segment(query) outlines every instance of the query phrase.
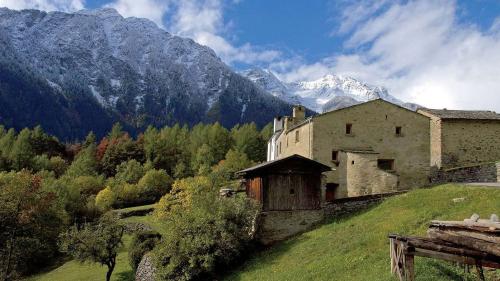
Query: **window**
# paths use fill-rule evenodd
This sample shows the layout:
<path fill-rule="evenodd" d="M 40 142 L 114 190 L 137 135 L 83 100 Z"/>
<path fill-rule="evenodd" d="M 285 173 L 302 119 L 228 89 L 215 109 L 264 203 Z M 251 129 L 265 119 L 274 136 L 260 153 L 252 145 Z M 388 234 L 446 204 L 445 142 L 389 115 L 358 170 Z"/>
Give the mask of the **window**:
<path fill-rule="evenodd" d="M 352 161 L 352 165 L 356 164 L 355 163 L 355 161 Z"/>
<path fill-rule="evenodd" d="M 288 135 L 286 138 L 286 147 L 288 147 Z"/>
<path fill-rule="evenodd" d="M 294 188 L 290 189 L 290 195 L 294 195 L 295 193 L 294 189 L 292 189 Z"/>
<path fill-rule="evenodd" d="M 378 159 L 377 161 L 377 165 L 379 169 L 389 171 L 394 170 L 394 159 Z"/>
<path fill-rule="evenodd" d="M 279 142 L 279 151 L 280 155 L 282 151 L 281 148 L 281 142 Z"/>
<path fill-rule="evenodd" d="M 325 201 L 327 202 L 331 202 L 335 200 L 335 192 L 339 185 L 340 184 L 334 183 L 328 183 L 326 184 Z"/>
<path fill-rule="evenodd" d="M 348 135 L 352 134 L 352 124 L 346 124 L 346 134 Z"/>
<path fill-rule="evenodd" d="M 300 136 L 299 131 L 298 129 L 295 133 L 295 142 L 299 142 L 300 140 Z"/>
<path fill-rule="evenodd" d="M 395 128 L 396 137 L 397 136 L 402 136 L 402 127 L 398 126 Z"/>
<path fill-rule="evenodd" d="M 334 150 L 332 152 L 332 157 L 331 155 L 332 159 L 331 160 L 336 162 L 337 160 L 338 162 L 338 151 Z"/>

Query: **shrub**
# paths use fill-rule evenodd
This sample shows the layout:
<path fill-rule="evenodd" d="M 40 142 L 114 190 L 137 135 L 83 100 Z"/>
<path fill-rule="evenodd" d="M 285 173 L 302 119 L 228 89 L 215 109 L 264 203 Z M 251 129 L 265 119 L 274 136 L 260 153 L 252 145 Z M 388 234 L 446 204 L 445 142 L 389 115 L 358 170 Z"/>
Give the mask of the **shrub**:
<path fill-rule="evenodd" d="M 129 263 L 135 272 L 144 254 L 152 250 L 159 242 L 162 236 L 158 232 L 152 231 L 142 231 L 135 234 L 132 239 L 129 249 Z"/>
<path fill-rule="evenodd" d="M 193 197 L 200 196 L 203 194 L 208 194 L 214 192 L 212 183 L 208 177 L 200 176 L 176 180 L 172 186 L 171 191 L 163 196 L 156 205 L 154 215 L 158 218 L 167 218 L 172 210 L 177 207 L 183 209 L 188 208 L 192 205 Z"/>
<path fill-rule="evenodd" d="M 53 260 L 57 253 L 57 243 L 56 238 L 66 223 L 66 215 L 63 208 L 57 201 L 55 194 L 44 189 L 40 177 L 24 170 L 20 172 L 0 173 L 0 280 L 17 280 L 20 274 L 27 273 L 46 265 Z"/>
<path fill-rule="evenodd" d="M 129 183 L 131 184 L 135 184 L 144 176 L 145 172 L 143 167 L 139 162 L 134 159 L 128 161 L 120 163 L 116 168 L 116 172 L 115 179 L 121 182 Z"/>
<path fill-rule="evenodd" d="M 217 272 L 238 260 L 251 244 L 252 239 L 251 230 L 256 213 L 256 209 L 252 202 L 242 198 L 218 198 L 216 194 L 210 193 L 203 197 L 196 197 L 190 209 L 173 208 L 169 215 L 167 221 L 170 226 L 159 245 L 153 251 L 157 278 L 161 280 L 213 280 Z"/>
<path fill-rule="evenodd" d="M 141 197 L 146 198 L 150 201 L 153 202 L 171 190 L 173 181 L 171 177 L 167 174 L 165 170 L 153 170 L 146 171 L 146 174 L 139 180 L 138 185 L 141 193 Z"/>
<path fill-rule="evenodd" d="M 104 178 L 101 176 L 96 177 L 94 176 L 79 176 L 72 181 L 74 185 L 78 188 L 81 193 L 87 195 L 96 194 L 101 190 L 103 189 L 104 185 Z"/>
<path fill-rule="evenodd" d="M 110 209 L 111 209 L 112 205 L 115 203 L 116 197 L 113 191 L 108 187 L 106 187 L 106 188 L 100 191 L 97 195 L 95 199 L 95 206 L 101 211 L 106 211 Z"/>

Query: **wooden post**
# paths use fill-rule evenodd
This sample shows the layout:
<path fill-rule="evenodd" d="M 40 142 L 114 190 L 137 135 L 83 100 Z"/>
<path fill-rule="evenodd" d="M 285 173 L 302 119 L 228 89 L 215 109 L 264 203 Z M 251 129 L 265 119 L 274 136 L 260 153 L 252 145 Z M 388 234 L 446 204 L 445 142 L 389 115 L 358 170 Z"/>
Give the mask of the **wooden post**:
<path fill-rule="evenodd" d="M 476 266 L 475 266 L 476 268 L 479 279 L 479 280 L 484 281 L 485 281 L 485 278 L 481 262 L 482 261 L 476 260 Z"/>
<path fill-rule="evenodd" d="M 410 254 L 405 254 L 404 258 L 405 260 L 405 280 L 408 281 L 413 281 L 415 280 L 414 263 L 414 255 Z"/>

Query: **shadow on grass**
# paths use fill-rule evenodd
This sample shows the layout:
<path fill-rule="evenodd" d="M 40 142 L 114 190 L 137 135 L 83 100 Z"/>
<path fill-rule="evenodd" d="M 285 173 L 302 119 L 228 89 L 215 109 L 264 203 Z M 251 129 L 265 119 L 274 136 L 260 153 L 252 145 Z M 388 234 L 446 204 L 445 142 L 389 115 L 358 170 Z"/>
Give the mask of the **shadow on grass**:
<path fill-rule="evenodd" d="M 135 274 L 132 270 L 128 270 L 130 271 L 121 272 L 117 274 L 117 280 L 120 281 L 131 281 L 135 280 Z"/>

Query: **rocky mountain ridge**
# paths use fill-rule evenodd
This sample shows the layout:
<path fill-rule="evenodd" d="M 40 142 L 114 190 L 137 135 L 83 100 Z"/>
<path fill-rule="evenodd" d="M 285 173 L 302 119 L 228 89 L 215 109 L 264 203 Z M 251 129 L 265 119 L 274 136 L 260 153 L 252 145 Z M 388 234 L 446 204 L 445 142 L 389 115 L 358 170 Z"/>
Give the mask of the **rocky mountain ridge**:
<path fill-rule="evenodd" d="M 308 81 L 300 81 L 288 83 L 281 80 L 270 71 L 256 68 L 241 72 L 242 75 L 246 77 L 271 94 L 292 104 L 301 104 L 319 113 L 329 111 L 380 98 L 392 102 L 410 109 L 415 110 L 417 105 L 406 103 L 389 94 L 386 88 L 376 86 L 372 86 L 348 76 L 333 75 L 329 74 L 316 80 Z"/>
<path fill-rule="evenodd" d="M 28 10 L 16 11 L 0 7 L 0 35 L 4 49 L 0 54 L 0 60 L 6 68 L 10 65 L 15 76 L 24 77 L 26 81 L 15 81 L 24 84 L 43 84 L 45 102 L 49 103 L 48 98 L 60 100 L 52 104 L 66 104 L 55 111 L 61 111 L 58 123 L 68 123 L 68 129 L 60 131 L 54 124 L 43 119 L 26 117 L 24 122 L 18 122 L 17 112 L 0 113 L 0 119 L 13 127 L 33 126 L 39 123 L 50 132 L 56 133 L 63 138 L 80 138 L 93 128 L 92 124 L 87 124 L 85 115 L 92 113 L 102 116 L 103 126 L 97 125 L 94 131 L 100 136 L 112 122 L 119 121 L 131 129 L 141 129 L 148 125 L 161 126 L 182 123 L 190 125 L 200 122 L 219 122 L 228 128 L 239 123 L 255 121 L 259 125 L 264 125 L 276 115 L 284 114 L 290 110 L 290 105 L 269 94 L 232 70 L 217 57 L 214 51 L 191 40 L 173 35 L 159 28 L 148 19 L 124 18 L 113 9 L 85 10 L 73 13 Z M 31 92 L 21 91 L 18 102 L 35 105 L 41 96 L 34 94 L 35 88 Z M 13 95 L 6 96 L 7 88 L 13 89 L 5 85 L 0 91 L 4 99 L 14 99 Z M 30 76 L 18 75 L 20 70 L 29 72 Z M 90 112 L 79 107 L 92 107 Z M 28 106 L 26 110 L 33 110 Z"/>

